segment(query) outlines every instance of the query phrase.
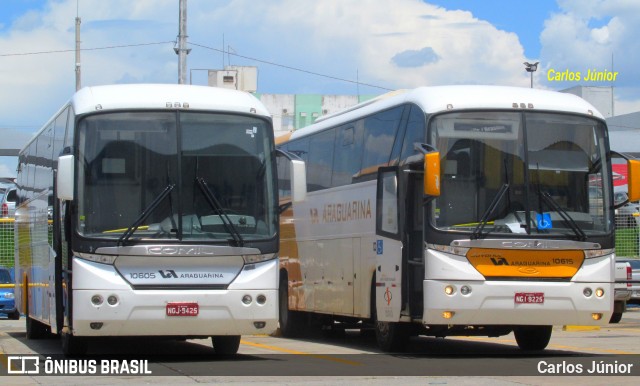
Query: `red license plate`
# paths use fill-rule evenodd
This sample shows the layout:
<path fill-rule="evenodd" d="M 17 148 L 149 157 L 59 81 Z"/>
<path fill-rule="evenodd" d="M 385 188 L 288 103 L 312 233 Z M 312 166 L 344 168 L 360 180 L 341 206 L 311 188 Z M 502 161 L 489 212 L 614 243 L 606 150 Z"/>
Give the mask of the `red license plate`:
<path fill-rule="evenodd" d="M 168 303 L 166 306 L 166 316 L 197 316 L 199 312 L 199 307 L 198 303 L 192 302 L 177 302 L 173 303 Z"/>
<path fill-rule="evenodd" d="M 544 303 L 544 293 L 539 293 L 535 292 L 537 293 L 516 293 L 514 299 L 514 300 L 516 304 L 539 304 Z"/>

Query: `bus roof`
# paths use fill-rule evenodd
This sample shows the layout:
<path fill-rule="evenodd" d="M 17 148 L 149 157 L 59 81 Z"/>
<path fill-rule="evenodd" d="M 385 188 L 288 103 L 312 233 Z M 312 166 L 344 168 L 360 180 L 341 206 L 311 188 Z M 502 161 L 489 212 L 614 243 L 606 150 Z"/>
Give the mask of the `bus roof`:
<path fill-rule="evenodd" d="M 73 105 L 75 114 L 79 115 L 91 112 L 100 111 L 132 109 L 168 109 L 171 102 L 171 109 L 186 109 L 183 104 L 187 101 L 189 110 L 200 110 L 245 113 L 250 113 L 270 117 L 271 115 L 263 104 L 256 97 L 249 93 L 236 90 L 204 86 L 169 84 L 117 84 L 85 87 L 75 93 L 70 101 L 60 108 L 31 138 L 23 147 L 20 154 L 42 133 L 69 104 Z M 180 104 L 180 107 L 176 106 L 176 102 Z"/>
<path fill-rule="evenodd" d="M 186 109 L 185 102 L 190 110 L 209 110 L 244 113 L 253 113 L 265 116 L 271 116 L 263 104 L 254 96 L 246 92 L 228 89 L 204 86 L 169 84 L 123 84 L 119 85 L 92 86 L 81 89 L 73 97 L 71 102 L 77 115 L 97 111 L 132 109 L 163 109 L 170 108 Z"/>
<path fill-rule="evenodd" d="M 315 124 L 297 130 L 290 135 L 290 140 L 318 131 L 357 119 L 385 109 L 407 103 L 413 103 L 422 108 L 425 113 L 430 114 L 446 111 L 456 111 L 474 109 L 502 109 L 567 112 L 591 116 L 601 119 L 605 119 L 593 106 L 580 97 L 570 94 L 537 89 L 500 86 L 461 85 L 447 86 L 421 87 L 416 89 L 395 91 L 385 94 L 342 111 L 318 119 Z"/>

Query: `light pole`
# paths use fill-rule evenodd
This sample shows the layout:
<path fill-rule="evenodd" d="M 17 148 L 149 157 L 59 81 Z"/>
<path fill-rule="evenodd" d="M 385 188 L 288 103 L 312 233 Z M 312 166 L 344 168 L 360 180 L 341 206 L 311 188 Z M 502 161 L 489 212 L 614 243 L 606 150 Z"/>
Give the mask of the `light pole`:
<path fill-rule="evenodd" d="M 531 75 L 531 88 L 533 88 L 533 72 L 535 72 L 539 63 L 540 62 L 536 62 L 532 64 L 528 62 L 524 62 L 525 67 L 526 71 L 530 73 Z"/>

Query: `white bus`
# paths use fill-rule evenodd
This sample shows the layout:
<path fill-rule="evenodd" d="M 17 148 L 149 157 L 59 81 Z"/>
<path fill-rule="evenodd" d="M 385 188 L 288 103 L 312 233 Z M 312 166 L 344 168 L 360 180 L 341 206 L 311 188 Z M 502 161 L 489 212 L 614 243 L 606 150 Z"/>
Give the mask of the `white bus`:
<path fill-rule="evenodd" d="M 19 201 L 15 221 L 16 302 L 26 317 L 27 338 L 37 338 L 49 333 L 61 335 L 64 354 L 82 355 L 92 338 L 121 336 L 210 337 L 216 354 L 237 353 L 241 334 L 269 334 L 277 328 L 278 241 L 279 233 L 273 132 L 271 118 L 262 104 L 249 93 L 206 87 L 178 85 L 114 85 L 84 88 L 75 94 L 20 152 L 17 179 Z"/>
<path fill-rule="evenodd" d="M 388 95 L 325 118 L 276 142 L 277 147 L 300 156 L 307 164 L 307 200 L 294 204 L 281 215 L 280 282 L 280 327 L 284 335 L 294 335 L 309 317 L 332 327 L 375 327 L 378 344 L 384 350 L 402 350 L 411 335 L 448 336 L 500 336 L 513 332 L 521 349 L 537 350 L 546 348 L 554 325 L 600 325 L 608 323 L 613 310 L 614 282 L 614 211 L 611 158 L 605 120 L 591 105 L 576 96 L 540 90 L 485 86 L 448 86 L 417 89 Z M 630 200 L 638 199 L 638 161 L 629 161 Z M 281 204 L 289 193 L 283 165 L 280 188 Z"/>

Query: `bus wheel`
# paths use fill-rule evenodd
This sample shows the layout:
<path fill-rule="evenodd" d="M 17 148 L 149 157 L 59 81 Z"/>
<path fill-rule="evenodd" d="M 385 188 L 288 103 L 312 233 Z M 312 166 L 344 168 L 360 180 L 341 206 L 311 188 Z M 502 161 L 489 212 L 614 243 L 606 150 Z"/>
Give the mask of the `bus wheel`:
<path fill-rule="evenodd" d="M 372 282 L 371 307 L 371 319 L 373 323 L 378 347 L 385 352 L 395 352 L 404 351 L 409 340 L 410 335 L 409 333 L 408 326 L 402 323 L 394 322 L 382 322 L 377 320 L 377 313 L 375 297 L 375 286 Z"/>
<path fill-rule="evenodd" d="M 546 348 L 550 340 L 552 332 L 552 326 L 521 326 L 513 328 L 516 341 L 520 349 L 532 351 L 542 350 Z"/>
<path fill-rule="evenodd" d="M 62 350 L 64 355 L 68 357 L 74 357 L 83 356 L 87 354 L 88 348 L 88 341 L 84 338 L 78 337 L 68 333 L 62 331 L 61 336 Z"/>
<path fill-rule="evenodd" d="M 288 281 L 285 275 L 280 279 L 279 290 L 279 325 L 280 333 L 285 337 L 295 337 L 299 332 L 301 328 L 300 324 L 302 321 L 299 312 L 289 310 L 288 305 Z"/>
<path fill-rule="evenodd" d="M 403 324 L 395 322 L 384 322 L 376 321 L 375 326 L 375 330 L 377 343 L 380 348 L 381 349 L 386 352 L 393 352 L 404 351 L 409 339 L 409 335 L 407 330 Z"/>
<path fill-rule="evenodd" d="M 236 354 L 239 348 L 241 336 L 213 336 L 212 339 L 213 348 L 216 354 L 221 355 L 232 355 Z"/>
<path fill-rule="evenodd" d="M 16 310 L 12 313 L 8 315 L 9 319 L 14 320 L 19 320 L 20 316 L 20 312 Z"/>

